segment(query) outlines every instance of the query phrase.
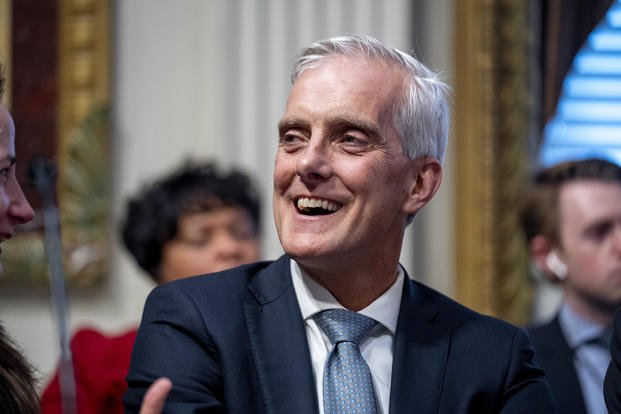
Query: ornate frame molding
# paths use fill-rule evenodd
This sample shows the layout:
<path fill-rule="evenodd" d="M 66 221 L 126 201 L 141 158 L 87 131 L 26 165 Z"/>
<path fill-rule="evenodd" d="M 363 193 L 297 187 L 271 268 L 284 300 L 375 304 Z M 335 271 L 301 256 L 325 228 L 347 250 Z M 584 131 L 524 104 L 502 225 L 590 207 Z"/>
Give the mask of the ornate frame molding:
<path fill-rule="evenodd" d="M 456 210 L 456 262 L 458 271 L 456 287 L 457 299 L 471 308 L 520 324 L 528 320 L 531 301 L 531 288 L 528 277 L 526 253 L 518 225 L 516 206 L 519 199 L 520 188 L 528 170 L 528 144 L 534 108 L 530 75 L 530 59 L 533 39 L 530 4 L 521 0 L 475 0 L 455 2 L 456 30 L 455 47 L 456 97 L 454 130 L 456 134 L 456 199 L 459 204 Z"/>
<path fill-rule="evenodd" d="M 96 108 L 107 104 L 109 100 L 109 61 L 110 37 L 109 22 L 110 5 L 108 0 L 101 1 L 93 0 L 60 0 L 59 49 L 60 68 L 59 73 L 60 94 L 59 101 L 60 111 L 59 134 L 61 144 L 60 153 L 66 155 L 70 132 Z"/>

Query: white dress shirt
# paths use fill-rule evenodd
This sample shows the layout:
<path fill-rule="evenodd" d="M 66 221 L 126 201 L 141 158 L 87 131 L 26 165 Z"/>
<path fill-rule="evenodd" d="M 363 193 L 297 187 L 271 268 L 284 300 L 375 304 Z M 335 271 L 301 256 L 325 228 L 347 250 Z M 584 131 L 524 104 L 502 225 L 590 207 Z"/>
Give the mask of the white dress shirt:
<path fill-rule="evenodd" d="M 404 270 L 398 265 L 396 271 L 397 278 L 391 287 L 372 303 L 358 312 L 379 322 L 359 345 L 360 350 L 370 369 L 378 406 L 378 413 L 388 413 L 390 392 L 394 341 L 403 288 Z M 330 292 L 312 279 L 309 275 L 304 272 L 295 261 L 291 260 L 290 265 L 293 284 L 302 315 L 304 319 L 318 398 L 319 414 L 324 414 L 323 403 L 323 375 L 325 363 L 333 346 L 327 337 L 312 318 L 316 313 L 328 309 L 345 309 L 336 300 Z"/>

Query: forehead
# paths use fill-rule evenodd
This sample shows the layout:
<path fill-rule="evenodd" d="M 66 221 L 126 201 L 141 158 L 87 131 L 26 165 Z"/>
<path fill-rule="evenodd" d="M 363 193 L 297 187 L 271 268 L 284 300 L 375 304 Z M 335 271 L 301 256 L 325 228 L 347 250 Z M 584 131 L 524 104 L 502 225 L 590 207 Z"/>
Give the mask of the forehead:
<path fill-rule="evenodd" d="M 404 89 L 405 79 L 404 72 L 393 66 L 380 61 L 363 56 L 342 56 L 338 55 L 318 62 L 312 67 L 308 68 L 302 73 L 294 84 L 289 95 L 287 103 L 287 110 L 300 109 L 307 107 L 316 109 L 322 108 L 331 113 L 335 111 L 380 112 L 392 107 L 398 100 Z"/>
<path fill-rule="evenodd" d="M 559 192 L 559 205 L 561 220 L 566 223 L 579 223 L 610 219 L 616 219 L 621 218 L 621 183 L 617 182 L 609 182 L 593 180 L 578 180 L 562 185 Z"/>

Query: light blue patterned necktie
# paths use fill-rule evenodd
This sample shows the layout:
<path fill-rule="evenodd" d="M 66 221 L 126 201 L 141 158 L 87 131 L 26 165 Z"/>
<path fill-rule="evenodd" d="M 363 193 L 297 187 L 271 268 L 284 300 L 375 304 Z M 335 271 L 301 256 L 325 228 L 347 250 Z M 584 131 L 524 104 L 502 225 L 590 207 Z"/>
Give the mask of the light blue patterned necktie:
<path fill-rule="evenodd" d="M 323 385 L 324 414 L 377 413 L 376 400 L 370 371 L 366 362 L 360 352 L 358 344 L 371 330 L 378 322 L 373 319 L 349 310 L 341 309 L 333 309 L 320 312 L 314 316 L 315 321 L 324 332 L 334 346 L 327 359 L 324 370 Z"/>

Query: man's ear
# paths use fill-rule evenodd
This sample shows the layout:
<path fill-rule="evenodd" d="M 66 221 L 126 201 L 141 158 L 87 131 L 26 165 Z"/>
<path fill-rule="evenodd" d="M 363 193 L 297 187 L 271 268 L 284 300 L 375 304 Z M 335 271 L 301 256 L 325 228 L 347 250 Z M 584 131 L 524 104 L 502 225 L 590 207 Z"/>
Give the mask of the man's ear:
<path fill-rule="evenodd" d="M 404 211 L 408 214 L 414 214 L 430 201 L 439 188 L 442 177 L 442 168 L 440 163 L 437 159 L 430 157 L 421 158 L 411 161 L 416 164 L 412 172 L 414 175 L 408 195 L 403 207 Z"/>
<path fill-rule="evenodd" d="M 559 282 L 563 280 L 567 277 L 567 268 L 558 255 L 558 249 L 554 247 L 547 237 L 539 235 L 532 238 L 528 245 L 529 254 L 534 264 L 543 274 L 547 278 L 553 282 Z"/>

